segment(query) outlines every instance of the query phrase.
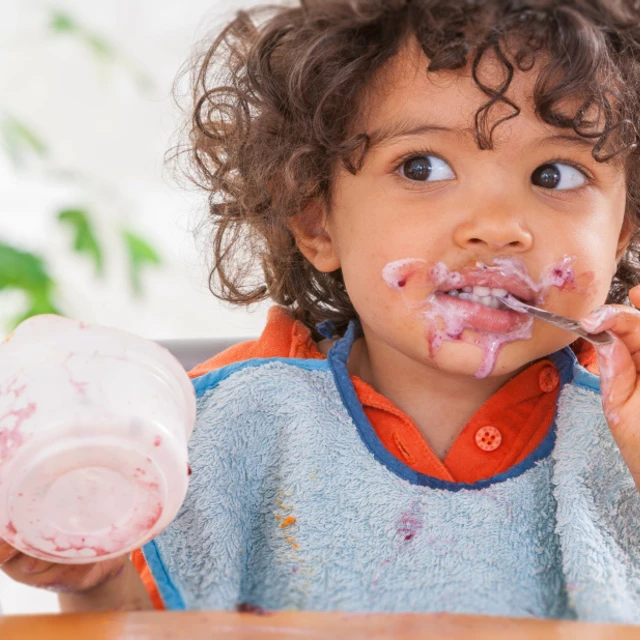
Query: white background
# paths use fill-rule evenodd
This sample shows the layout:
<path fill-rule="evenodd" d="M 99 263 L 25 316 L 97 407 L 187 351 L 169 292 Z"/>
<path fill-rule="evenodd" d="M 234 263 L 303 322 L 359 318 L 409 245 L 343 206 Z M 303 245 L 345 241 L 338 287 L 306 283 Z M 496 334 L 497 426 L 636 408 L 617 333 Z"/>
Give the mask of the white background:
<path fill-rule="evenodd" d="M 265 319 L 265 305 L 250 312 L 225 308 L 208 292 L 206 263 L 193 233 L 204 216 L 206 202 L 201 194 L 180 188 L 163 168 L 163 158 L 179 123 L 179 113 L 171 97 L 172 82 L 195 44 L 213 31 L 237 9 L 249 3 L 245 0 L 119 0 L 99 2 L 80 0 L 4 0 L 0 32 L 0 107 L 19 117 L 45 140 L 50 153 L 46 163 L 16 171 L 0 153 L 0 239 L 43 254 L 60 287 L 59 300 L 66 314 L 88 321 L 119 327 L 152 338 L 239 337 L 257 335 Z M 94 216 L 107 249 L 107 273 L 103 282 L 95 280 L 89 262 L 69 251 L 70 235 L 55 222 L 55 212 L 62 206 L 85 204 Z M 132 76 L 122 65 L 102 63 L 77 39 L 52 33 L 47 26 L 52 6 L 66 12 L 86 28 L 105 37 L 124 56 L 153 79 L 154 89 L 147 93 L 141 92 Z M 163 255 L 163 268 L 144 273 L 145 297 L 137 300 L 131 295 L 117 229 L 124 224 L 150 239 Z M 0 602 L 5 613 L 52 611 L 58 609 L 55 595 L 14 584 L 0 573 Z M 86 190 L 45 177 L 50 167 L 81 172 L 99 187 Z M 24 302 L 20 295 L 0 293 L 0 336 L 6 332 L 6 320 L 16 314 Z"/>

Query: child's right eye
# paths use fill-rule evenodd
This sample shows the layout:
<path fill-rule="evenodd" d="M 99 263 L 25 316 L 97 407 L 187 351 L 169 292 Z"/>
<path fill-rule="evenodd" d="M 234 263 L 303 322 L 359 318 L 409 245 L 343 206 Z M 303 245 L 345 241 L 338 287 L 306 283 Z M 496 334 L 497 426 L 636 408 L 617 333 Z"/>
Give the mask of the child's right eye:
<path fill-rule="evenodd" d="M 403 162 L 398 169 L 399 173 L 410 180 L 423 182 L 432 181 L 441 181 L 455 179 L 455 174 L 449 165 L 443 160 L 437 156 L 433 155 L 418 155 L 410 158 Z"/>

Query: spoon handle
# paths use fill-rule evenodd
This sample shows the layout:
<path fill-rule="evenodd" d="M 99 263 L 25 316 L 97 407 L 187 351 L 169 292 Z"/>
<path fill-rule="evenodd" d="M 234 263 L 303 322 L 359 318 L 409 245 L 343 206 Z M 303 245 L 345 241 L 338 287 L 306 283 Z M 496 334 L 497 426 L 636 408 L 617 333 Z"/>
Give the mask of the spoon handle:
<path fill-rule="evenodd" d="M 594 334 L 590 334 L 583 329 L 578 321 L 556 314 L 554 314 L 523 302 L 508 294 L 509 295 L 499 298 L 503 304 L 511 309 L 522 313 L 526 313 L 534 317 L 575 334 L 595 345 L 603 345 L 612 343 L 615 339 L 607 332 L 602 332 Z"/>

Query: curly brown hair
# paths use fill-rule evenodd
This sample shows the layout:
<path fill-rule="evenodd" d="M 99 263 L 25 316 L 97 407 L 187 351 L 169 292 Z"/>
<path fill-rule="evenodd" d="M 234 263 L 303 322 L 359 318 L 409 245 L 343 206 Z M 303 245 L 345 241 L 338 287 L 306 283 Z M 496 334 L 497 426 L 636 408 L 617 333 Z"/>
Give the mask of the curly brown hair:
<path fill-rule="evenodd" d="M 616 156 L 626 164 L 628 191 L 626 219 L 634 233 L 612 283 L 608 302 L 626 302 L 628 289 L 640 282 L 640 177 L 637 141 L 640 128 L 640 1 L 628 0 L 303 0 L 301 5 L 265 7 L 239 12 L 194 64 L 188 142 L 177 149 L 180 157 L 185 150 L 191 179 L 208 191 L 213 234 L 213 259 L 209 286 L 217 298 L 243 306 L 269 298 L 290 308 L 297 318 L 313 329 L 318 322 L 331 320 L 340 331 L 355 315 L 340 272 L 320 273 L 305 259 L 298 248 L 287 223 L 319 198 L 328 207 L 333 176 L 339 164 L 356 174 L 371 142 L 365 133 L 353 131 L 362 92 L 373 75 L 396 55 L 409 38 L 416 38 L 429 60 L 428 71 L 463 69 L 470 62 L 474 81 L 488 99 L 475 115 L 476 140 L 480 149 L 491 149 L 494 128 L 520 113 L 520 108 L 505 95 L 515 72 L 540 67 L 533 97 L 536 113 L 546 124 L 573 131 L 593 142 L 593 158 L 603 162 Z M 507 72 L 497 86 L 489 86 L 478 74 L 479 65 L 486 54 L 494 56 Z M 562 111 L 568 97 L 578 98 L 581 105 L 572 115 Z M 510 110 L 504 118 L 491 118 L 495 105 Z"/>

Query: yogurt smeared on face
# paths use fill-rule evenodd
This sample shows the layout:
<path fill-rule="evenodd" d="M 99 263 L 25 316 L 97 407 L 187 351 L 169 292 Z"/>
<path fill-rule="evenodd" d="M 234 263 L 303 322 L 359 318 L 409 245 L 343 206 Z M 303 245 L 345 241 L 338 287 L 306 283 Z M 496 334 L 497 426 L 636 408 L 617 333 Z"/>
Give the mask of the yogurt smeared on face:
<path fill-rule="evenodd" d="M 484 378 L 493 371 L 500 350 L 506 343 L 532 338 L 533 318 L 511 310 L 504 310 L 498 299 L 508 293 L 530 304 L 542 304 L 548 290 L 552 287 L 576 290 L 576 279 L 573 267 L 574 258 L 566 256 L 544 270 L 537 284 L 530 276 L 522 260 L 511 257 L 497 257 L 490 266 L 479 261 L 470 268 L 459 271 L 451 270 L 442 262 L 430 264 L 420 259 L 405 259 L 388 263 L 383 270 L 382 277 L 390 288 L 400 292 L 410 312 L 425 322 L 431 358 L 435 355 L 445 341 L 461 341 L 464 329 L 474 330 L 474 336 L 466 341 L 477 345 L 482 351 L 482 360 L 473 377 Z"/>

